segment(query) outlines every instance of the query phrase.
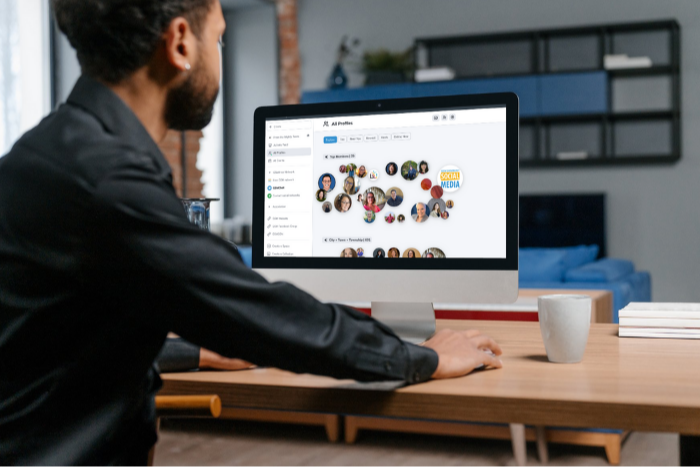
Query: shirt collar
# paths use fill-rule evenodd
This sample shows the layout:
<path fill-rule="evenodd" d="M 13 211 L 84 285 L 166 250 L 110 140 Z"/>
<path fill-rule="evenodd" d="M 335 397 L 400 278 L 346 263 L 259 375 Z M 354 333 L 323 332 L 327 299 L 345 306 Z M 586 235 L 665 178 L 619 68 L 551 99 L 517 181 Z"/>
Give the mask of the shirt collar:
<path fill-rule="evenodd" d="M 170 168 L 160 149 L 133 111 L 109 88 L 90 77 L 82 75 L 78 80 L 67 100 L 69 104 L 78 106 L 92 114 L 101 122 L 108 132 L 118 137 L 136 148 L 143 150 L 153 156 L 161 168 L 170 172 Z"/>

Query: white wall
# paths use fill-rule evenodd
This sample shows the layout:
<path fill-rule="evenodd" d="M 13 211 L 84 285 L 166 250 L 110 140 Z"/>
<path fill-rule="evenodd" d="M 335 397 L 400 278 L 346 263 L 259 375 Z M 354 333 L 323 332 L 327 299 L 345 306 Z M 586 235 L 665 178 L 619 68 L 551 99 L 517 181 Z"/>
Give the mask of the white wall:
<path fill-rule="evenodd" d="M 681 24 L 682 110 L 682 161 L 672 166 L 654 166 L 564 169 L 521 169 L 520 193 L 606 192 L 608 196 L 608 238 L 609 256 L 632 259 L 638 268 L 652 272 L 653 300 L 700 301 L 700 90 L 700 2 L 696 0 L 437 0 L 332 0 L 299 0 L 299 24 L 303 90 L 322 89 L 335 59 L 335 50 L 343 34 L 362 39 L 362 48 L 402 50 L 411 46 L 415 37 L 471 34 L 674 18 Z M 362 84 L 359 75 L 351 74 L 349 83 L 353 86 Z"/>
<path fill-rule="evenodd" d="M 227 156 L 229 160 L 229 192 L 227 217 L 242 216 L 249 224 L 252 220 L 253 125 L 254 112 L 257 107 L 278 104 L 277 27 L 274 6 L 265 6 L 245 8 L 226 14 L 227 27 L 225 52 L 226 56 L 224 75 L 227 82 L 225 97 L 226 107 Z"/>

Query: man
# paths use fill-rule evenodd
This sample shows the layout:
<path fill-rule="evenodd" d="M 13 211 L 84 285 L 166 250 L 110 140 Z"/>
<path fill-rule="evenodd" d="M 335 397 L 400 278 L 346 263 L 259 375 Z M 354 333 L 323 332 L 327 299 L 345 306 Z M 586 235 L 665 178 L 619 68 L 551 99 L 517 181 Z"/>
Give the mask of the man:
<path fill-rule="evenodd" d="M 407 178 L 408 180 L 412 180 L 416 178 L 417 174 L 417 170 L 416 169 L 413 165 L 409 164 L 408 172 L 407 174 Z"/>
<path fill-rule="evenodd" d="M 155 141 L 162 141 L 168 129 L 201 129 L 209 123 L 219 84 L 219 42 L 226 26 L 218 0 L 52 0 L 59 26 L 76 50 L 83 73 L 65 104 L 22 137 L 0 164 L 0 464 L 143 464 L 155 440 L 154 395 L 161 383 L 152 365 L 169 331 L 224 356 L 288 370 L 362 380 L 392 379 L 415 383 L 429 379 L 465 375 L 481 363 L 500 368 L 501 362 L 483 351 L 489 349 L 500 355 L 498 344 L 477 332 L 441 332 L 421 347 L 402 342 L 388 328 L 351 309 L 321 302 L 286 283 L 271 284 L 245 266 L 233 245 L 190 224 L 173 189 L 171 172 Z"/>
<path fill-rule="evenodd" d="M 412 216 L 414 220 L 418 223 L 422 223 L 428 220 L 428 216 L 426 214 L 426 204 L 424 203 L 420 203 L 420 202 L 416 204 L 416 214 Z"/>
<path fill-rule="evenodd" d="M 395 189 L 392 189 L 390 194 L 390 198 L 387 203 L 390 206 L 394 207 L 398 206 L 402 203 L 403 199 L 401 196 L 397 196 L 397 193 Z"/>
<path fill-rule="evenodd" d="M 332 181 L 331 175 L 327 174 L 325 174 L 322 179 L 323 191 L 326 192 L 330 192 L 331 191 L 331 187 Z M 325 197 L 325 193 L 324 192 L 324 194 Z"/>

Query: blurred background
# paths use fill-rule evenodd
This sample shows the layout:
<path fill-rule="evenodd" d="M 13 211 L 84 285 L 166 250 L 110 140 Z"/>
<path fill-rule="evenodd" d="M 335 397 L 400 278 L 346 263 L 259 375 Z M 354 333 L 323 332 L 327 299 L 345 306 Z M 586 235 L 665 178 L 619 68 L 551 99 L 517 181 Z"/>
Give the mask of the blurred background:
<path fill-rule="evenodd" d="M 700 301 L 698 282 L 700 215 L 697 204 L 700 193 L 700 63 L 700 9 L 696 0 L 490 0 L 373 0 L 221 0 L 228 26 L 223 52 L 221 92 L 212 123 L 202 132 L 170 133 L 160 145 L 173 169 L 176 188 L 181 196 L 222 198 L 212 206 L 212 222 L 233 230 L 229 234 L 240 243 L 249 242 L 252 210 L 252 159 L 253 113 L 257 106 L 308 102 L 511 90 L 519 94 L 521 105 L 521 194 L 604 194 L 605 206 L 603 224 L 608 255 L 631 260 L 638 269 L 652 272 L 653 300 Z M 17 138 L 65 100 L 81 71 L 73 50 L 52 21 L 47 0 L 0 0 L 0 154 L 6 153 Z"/>

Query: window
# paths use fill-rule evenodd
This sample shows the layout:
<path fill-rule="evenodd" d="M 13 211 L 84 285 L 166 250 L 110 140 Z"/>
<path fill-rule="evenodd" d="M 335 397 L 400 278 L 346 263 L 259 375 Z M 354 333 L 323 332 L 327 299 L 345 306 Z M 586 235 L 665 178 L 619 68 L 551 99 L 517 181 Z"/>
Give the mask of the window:
<path fill-rule="evenodd" d="M 49 17 L 47 0 L 2 0 L 2 14 L 0 14 L 0 157 L 7 153 L 17 139 L 25 132 L 36 125 L 50 110 L 50 102 Z"/>

